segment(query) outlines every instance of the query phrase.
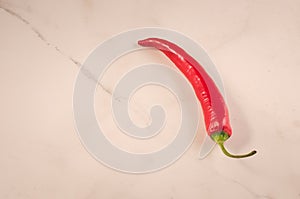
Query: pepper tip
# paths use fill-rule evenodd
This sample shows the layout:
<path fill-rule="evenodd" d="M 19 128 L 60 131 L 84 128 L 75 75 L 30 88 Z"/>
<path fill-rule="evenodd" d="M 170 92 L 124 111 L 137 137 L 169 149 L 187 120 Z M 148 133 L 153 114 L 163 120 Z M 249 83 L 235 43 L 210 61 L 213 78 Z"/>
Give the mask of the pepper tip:
<path fill-rule="evenodd" d="M 138 42 L 138 45 L 145 47 L 149 46 L 149 43 L 152 41 L 149 39 L 140 39 L 142 40 L 138 40 L 137 44 Z"/>

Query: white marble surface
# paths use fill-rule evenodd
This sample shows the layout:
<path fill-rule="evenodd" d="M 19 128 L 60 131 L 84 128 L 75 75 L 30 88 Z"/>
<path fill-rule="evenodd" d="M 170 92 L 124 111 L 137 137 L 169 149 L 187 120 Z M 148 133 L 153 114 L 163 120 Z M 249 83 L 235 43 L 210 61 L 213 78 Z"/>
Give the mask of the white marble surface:
<path fill-rule="evenodd" d="M 85 198 L 122 198 L 126 199 L 147 198 L 168 199 L 193 198 L 300 198 L 300 159 L 298 153 L 300 149 L 300 110 L 299 78 L 300 68 L 300 0 L 268 0 L 254 1 L 250 0 L 176 1 L 98 1 L 92 0 L 78 1 L 32 1 L 0 0 L 0 56 L 2 63 L 0 69 L 1 112 L 0 143 L 0 198 Z M 169 28 L 182 32 L 201 44 L 207 51 L 216 64 L 223 79 L 228 99 L 234 132 L 227 144 L 231 151 L 241 153 L 256 148 L 259 154 L 251 158 L 240 160 L 235 160 L 225 157 L 217 147 L 205 160 L 198 160 L 199 149 L 203 138 L 204 128 L 200 127 L 199 133 L 193 144 L 182 158 L 167 168 L 158 172 L 142 175 L 120 173 L 104 166 L 91 157 L 82 146 L 76 133 L 73 120 L 72 101 L 73 86 L 80 64 L 94 47 L 109 37 L 122 31 L 142 26 L 153 26 Z M 143 102 L 132 104 L 132 117 L 142 125 L 147 124 L 149 117 Z M 158 92 L 165 97 L 160 97 L 167 106 L 176 106 L 176 102 L 167 91 L 153 89 L 136 96 L 137 100 Z M 160 141 L 154 142 L 148 150 L 154 149 L 173 136 L 170 129 L 178 127 L 169 124 L 166 135 L 162 136 Z M 107 118 L 106 128 L 118 134 L 117 129 L 109 116 L 98 116 Z M 120 137 L 115 142 L 130 148 L 131 142 L 128 138 Z M 168 120 L 172 124 L 177 122 L 176 111 L 170 109 Z M 100 90 L 98 95 L 103 96 L 103 103 L 107 103 L 110 97 Z M 108 80 L 103 82 L 108 89 L 112 89 L 112 82 Z M 132 150 L 145 150 L 141 144 Z M 120 74 L 126 69 L 117 70 Z"/>

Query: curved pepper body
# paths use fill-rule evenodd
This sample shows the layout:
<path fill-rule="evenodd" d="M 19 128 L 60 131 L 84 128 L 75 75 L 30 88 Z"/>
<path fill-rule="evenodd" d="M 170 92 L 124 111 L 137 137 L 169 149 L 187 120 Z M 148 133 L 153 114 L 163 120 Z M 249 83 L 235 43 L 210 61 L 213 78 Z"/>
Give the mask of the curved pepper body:
<path fill-rule="evenodd" d="M 228 109 L 226 105 L 225 101 L 221 93 L 216 85 L 212 79 L 200 64 L 186 52 L 181 48 L 175 44 L 166 40 L 161 39 L 157 38 L 149 38 L 147 39 L 138 41 L 138 44 L 145 47 L 153 47 L 159 50 L 165 54 L 178 68 L 185 76 L 189 81 L 193 87 L 196 95 L 200 102 L 202 107 L 205 122 L 206 130 L 208 134 L 221 148 L 225 155 L 234 158 L 241 158 L 248 157 L 254 155 L 257 151 L 253 151 L 247 154 L 243 155 L 233 155 L 228 152 L 224 147 L 224 143 L 232 134 L 232 129 L 230 125 Z"/>
<path fill-rule="evenodd" d="M 212 79 L 198 62 L 188 54 L 184 50 L 178 46 L 168 41 L 162 39 L 154 38 L 150 38 L 148 39 L 139 41 L 139 44 L 143 46 L 153 47 L 163 52 L 178 68 L 185 76 L 189 81 L 193 87 L 196 95 L 200 102 L 202 107 L 205 122 L 206 130 L 209 136 L 218 132 L 225 131 L 230 137 L 232 133 L 231 128 L 229 121 L 229 117 L 228 110 L 223 97 L 216 85 Z"/>

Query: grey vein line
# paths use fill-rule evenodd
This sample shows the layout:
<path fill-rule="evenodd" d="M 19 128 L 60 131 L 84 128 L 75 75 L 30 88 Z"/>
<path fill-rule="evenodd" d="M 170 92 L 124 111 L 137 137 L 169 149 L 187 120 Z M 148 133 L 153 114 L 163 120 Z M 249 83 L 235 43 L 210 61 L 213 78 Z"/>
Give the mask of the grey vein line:
<path fill-rule="evenodd" d="M 12 10 L 4 7 L 0 5 L 0 8 L 12 16 L 16 18 L 25 24 L 36 34 L 38 38 L 46 44 L 46 45 L 51 47 L 61 55 L 66 58 L 77 66 L 80 67 L 82 67 L 81 70 L 86 77 L 91 80 L 97 83 L 107 94 L 112 95 L 112 92 L 108 89 L 102 84 L 98 81 L 96 77 L 87 69 L 83 68 L 83 66 L 81 63 L 70 56 L 66 55 L 59 47 L 51 43 L 43 36 L 41 32 L 37 31 L 39 30 L 33 26 L 32 25 L 30 22 L 23 17 Z"/>
<path fill-rule="evenodd" d="M 223 177 L 223 179 L 227 180 L 228 181 L 236 184 L 240 186 L 241 187 L 251 195 L 256 198 L 259 198 L 272 199 L 272 197 L 267 195 L 255 193 L 255 192 L 245 185 L 241 183 L 235 179 L 228 177 L 219 172 L 215 169 L 213 169 L 217 174 Z"/>
<path fill-rule="evenodd" d="M 256 197 L 256 198 L 260 198 L 271 199 L 273 198 L 271 196 L 258 194 L 253 191 L 249 188 L 243 184 L 234 179 L 228 179 L 230 180 L 236 184 L 238 184 L 240 186 L 249 193 Z"/>

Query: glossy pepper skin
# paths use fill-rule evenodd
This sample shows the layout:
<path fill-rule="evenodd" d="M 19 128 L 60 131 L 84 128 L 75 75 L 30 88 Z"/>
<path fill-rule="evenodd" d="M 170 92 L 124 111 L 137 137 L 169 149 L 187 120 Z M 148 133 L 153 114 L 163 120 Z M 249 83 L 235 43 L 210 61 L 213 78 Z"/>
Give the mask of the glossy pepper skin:
<path fill-rule="evenodd" d="M 209 136 L 220 146 L 222 150 L 227 156 L 235 158 L 241 158 L 250 156 L 255 154 L 257 151 L 253 151 L 247 154 L 243 155 L 232 155 L 226 150 L 224 146 L 224 142 L 230 137 L 232 133 L 232 129 L 230 123 L 228 109 L 224 99 L 218 88 L 212 79 L 207 73 L 201 65 L 193 58 L 181 48 L 175 44 L 169 41 L 158 38 L 147 38 L 147 39 L 138 41 L 138 44 L 145 47 L 153 47 L 159 50 L 165 54 L 178 68 L 182 72 L 192 85 L 196 95 L 202 107 L 205 121 L 206 130 Z"/>

